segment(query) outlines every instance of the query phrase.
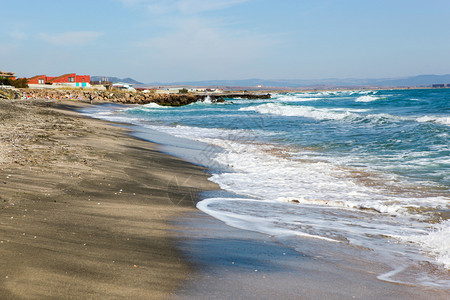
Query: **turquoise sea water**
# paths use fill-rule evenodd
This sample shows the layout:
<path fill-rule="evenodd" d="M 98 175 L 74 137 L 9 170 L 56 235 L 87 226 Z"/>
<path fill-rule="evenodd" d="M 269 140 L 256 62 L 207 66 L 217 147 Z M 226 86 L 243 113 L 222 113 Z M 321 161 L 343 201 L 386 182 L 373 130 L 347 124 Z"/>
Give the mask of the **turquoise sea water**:
<path fill-rule="evenodd" d="M 232 226 L 262 232 L 279 238 L 294 248 L 300 248 L 299 236 L 336 244 L 347 249 L 339 251 L 351 253 L 353 249 L 366 249 L 374 254 L 369 260 L 382 261 L 393 270 L 379 275 L 379 279 L 408 283 L 450 287 L 448 272 L 450 264 L 450 139 L 450 89 L 405 90 L 357 91 L 274 94 L 270 100 L 227 99 L 226 103 L 216 104 L 207 101 L 176 108 L 162 107 L 155 104 L 129 107 L 105 106 L 85 111 L 91 116 L 139 125 L 142 130 L 162 132 L 181 138 L 202 142 L 192 159 L 211 168 L 211 180 L 238 196 L 231 198 L 208 198 L 198 204 L 200 209 Z M 425 263 L 434 267 L 431 273 L 423 267 Z"/>

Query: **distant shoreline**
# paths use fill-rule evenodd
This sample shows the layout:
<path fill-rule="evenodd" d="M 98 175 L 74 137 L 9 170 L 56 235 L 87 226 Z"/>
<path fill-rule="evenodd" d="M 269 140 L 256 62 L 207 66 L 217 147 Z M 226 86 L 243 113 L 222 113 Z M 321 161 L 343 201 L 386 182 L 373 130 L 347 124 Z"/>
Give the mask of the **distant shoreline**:
<path fill-rule="evenodd" d="M 33 100 L 73 100 L 94 103 L 144 104 L 153 103 L 163 106 L 183 106 L 200 101 L 223 102 L 225 98 L 266 99 L 270 99 L 272 94 L 285 93 L 306 93 L 329 92 L 358 91 L 400 90 L 436 90 L 447 89 L 450 87 L 385 87 L 361 87 L 329 88 L 305 88 L 291 89 L 287 88 L 248 90 L 244 89 L 210 93 L 202 92 L 190 92 L 168 93 L 155 92 L 155 90 L 139 91 L 115 90 L 101 90 L 85 88 L 53 88 L 37 89 L 23 88 L 19 89 L 13 88 L 5 88 L 0 85 L 0 99 Z"/>

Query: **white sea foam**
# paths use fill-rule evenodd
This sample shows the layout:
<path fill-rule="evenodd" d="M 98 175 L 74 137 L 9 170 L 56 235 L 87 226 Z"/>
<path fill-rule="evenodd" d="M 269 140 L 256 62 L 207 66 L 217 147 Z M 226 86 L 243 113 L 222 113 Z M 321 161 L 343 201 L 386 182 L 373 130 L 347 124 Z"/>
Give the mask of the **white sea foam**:
<path fill-rule="evenodd" d="M 208 95 L 202 102 L 201 100 L 202 103 L 207 104 L 212 104 L 213 103 L 211 97 Z"/>
<path fill-rule="evenodd" d="M 211 180 L 219 184 L 223 189 L 264 201 L 265 205 L 270 202 L 270 207 L 249 210 L 263 212 L 259 221 L 254 218 L 245 220 L 241 217 L 236 218 L 236 214 L 252 215 L 237 204 L 241 200 L 233 200 L 235 207 L 224 208 L 228 213 L 224 216 L 221 210 L 213 211 L 209 209 L 209 213 L 233 226 L 274 235 L 290 233 L 285 228 L 293 228 L 283 208 L 279 210 L 280 215 L 272 220 L 267 211 L 275 212 L 276 202 L 282 203 L 293 202 L 297 203 L 299 210 L 319 206 L 323 208 L 327 207 L 335 212 L 343 213 L 343 209 L 352 210 L 352 217 L 344 222 L 349 226 L 343 224 L 331 237 L 317 228 L 312 219 L 300 216 L 301 212 L 293 212 L 297 221 L 304 221 L 308 226 L 294 229 L 315 238 L 322 237 L 337 240 L 351 240 L 352 244 L 367 247 L 369 242 L 362 237 L 369 233 L 366 228 L 374 228 L 373 234 L 381 238 L 382 236 L 403 237 L 405 243 L 410 243 L 416 238 L 432 242 L 432 238 L 426 238 L 429 231 L 427 223 L 422 222 L 425 216 L 413 213 L 415 209 L 445 207 L 450 199 L 443 197 L 429 197 L 411 198 L 411 195 L 395 195 L 373 186 L 366 186 L 353 179 L 346 169 L 342 169 L 322 157 L 320 160 L 310 157 L 310 161 L 297 161 L 290 159 L 288 153 L 273 148 L 269 145 L 262 145 L 243 143 L 236 141 L 225 141 L 216 138 L 198 139 L 221 147 L 227 150 L 216 155 L 213 159 L 236 170 L 212 175 Z M 450 248 L 450 243 L 443 243 L 441 248 L 429 243 L 419 245 L 429 252 L 433 249 L 432 255 L 439 257 L 438 262 L 443 262 Z M 336 219 L 322 212 L 316 216 L 325 228 L 337 228 Z M 371 211 L 381 213 L 368 218 L 354 217 Z M 358 228 L 364 228 L 364 232 L 357 232 Z M 223 203 L 223 199 L 214 203 Z M 390 225 L 385 227 L 388 220 Z M 207 206 L 200 206 L 206 210 Z M 390 185 L 386 181 L 385 186 Z"/>
<path fill-rule="evenodd" d="M 355 102 L 371 102 L 381 99 L 381 98 L 370 95 L 363 95 L 365 96 L 361 96 L 356 99 Z"/>
<path fill-rule="evenodd" d="M 236 172 L 215 174 L 210 178 L 224 189 L 240 194 L 261 199 L 269 199 L 282 202 L 297 201 L 301 203 L 355 209 L 368 209 L 393 215 L 408 214 L 409 209 L 413 207 L 436 207 L 440 205 L 444 208 L 449 199 L 435 197 L 415 199 L 408 196 L 404 198 L 397 196 L 386 195 L 384 191 L 376 188 L 359 184 L 347 170 L 339 167 L 340 161 L 335 158 L 330 162 L 327 157 L 323 157 L 317 152 L 306 151 L 301 155 L 297 152 L 295 158 L 289 158 L 290 154 L 288 148 L 284 151 L 271 145 L 248 143 L 256 136 L 263 135 L 267 136 L 270 132 L 258 130 L 237 130 L 193 127 L 178 125 L 174 127 L 146 125 L 144 126 L 176 136 L 195 140 L 221 147 L 226 151 L 219 153 L 208 153 L 211 159 L 221 165 L 233 168 Z M 384 187 L 389 186 L 390 182 L 398 186 L 398 179 L 385 178 Z"/>
<path fill-rule="evenodd" d="M 307 204 L 318 204 L 336 207 L 364 209 L 372 209 L 379 212 L 393 214 L 406 214 L 411 207 L 425 206 L 429 204 L 432 208 L 440 203 L 444 205 L 450 199 L 442 199 L 438 197 L 414 199 L 408 196 L 403 197 L 389 195 L 377 188 L 361 184 L 353 178 L 349 170 L 343 169 L 317 154 L 308 160 L 299 161 L 290 159 L 288 153 L 283 153 L 269 145 L 258 145 L 219 139 L 210 138 L 198 140 L 216 145 L 228 151 L 217 154 L 214 158 L 218 163 L 232 167 L 237 172 L 215 174 L 210 178 L 223 188 L 240 194 L 261 199 L 269 199 L 284 202 L 293 200 Z M 382 185 L 389 186 L 388 178 Z"/>
<path fill-rule="evenodd" d="M 407 118 L 383 113 L 384 114 L 367 114 L 369 115 L 360 114 L 371 110 L 366 109 L 344 108 L 317 108 L 308 106 L 292 105 L 288 105 L 280 103 L 268 103 L 260 105 L 246 107 L 238 109 L 241 111 L 253 111 L 262 114 L 268 114 L 292 117 L 301 117 L 310 118 L 318 120 L 344 120 L 352 122 L 371 122 L 378 123 L 395 122 L 404 120 L 408 120 Z"/>
<path fill-rule="evenodd" d="M 282 203 L 266 200 L 254 200 L 242 198 L 209 198 L 198 203 L 197 207 L 204 212 L 220 220 L 233 227 L 267 234 L 279 239 L 303 253 L 304 249 L 304 241 L 295 239 L 295 237 L 301 237 L 310 238 L 322 241 L 354 246 L 371 252 L 363 254 L 363 260 L 382 262 L 394 269 L 377 277 L 382 280 L 407 284 L 412 283 L 444 287 L 450 287 L 450 282 L 447 278 L 445 271 L 433 273 L 434 278 L 424 278 L 400 274 L 405 270 L 423 261 L 430 261 L 430 259 L 422 255 L 419 249 L 412 249 L 408 246 L 416 239 L 434 251 L 444 265 L 448 261 L 448 226 L 444 228 L 447 232 L 437 231 L 430 232 L 419 222 L 405 218 L 393 218 L 387 215 L 382 215 L 367 211 L 351 211 L 315 205 L 309 205 Z M 319 255 L 323 253 L 336 254 L 331 251 L 315 249 L 314 255 Z M 401 240 L 397 237 L 402 237 L 405 243 L 394 243 L 394 239 Z M 332 246 L 332 250 L 339 246 Z M 436 236 L 432 236 L 436 233 L 440 233 Z M 391 242 L 386 241 L 387 237 Z M 352 253 L 349 248 L 348 253 Z"/>
<path fill-rule="evenodd" d="M 240 111 L 254 111 L 263 114 L 271 114 L 285 116 L 289 116 L 304 117 L 313 118 L 319 120 L 341 120 L 351 116 L 351 112 L 339 112 L 333 111 L 329 109 L 325 109 L 315 108 L 307 106 L 303 106 L 285 105 L 277 103 L 268 103 L 257 106 L 252 106 L 248 107 L 240 108 Z"/>
<path fill-rule="evenodd" d="M 309 95 L 304 95 L 300 96 L 296 94 L 294 95 L 289 94 L 285 95 L 278 95 L 271 100 L 282 102 L 304 102 L 315 101 L 323 99 L 324 98 L 316 97 L 312 97 Z"/>
<path fill-rule="evenodd" d="M 425 123 L 427 122 L 431 122 L 440 124 L 450 126 L 450 117 L 431 116 L 424 116 L 416 119 L 418 120 L 416 121 Z"/>
<path fill-rule="evenodd" d="M 114 122 L 125 123 L 132 124 L 136 124 L 140 123 L 138 118 L 133 118 L 128 116 L 124 116 L 120 114 L 117 113 L 117 111 L 108 110 L 104 110 L 102 111 L 92 112 L 87 114 L 90 116 L 90 117 L 109 121 Z"/>
<path fill-rule="evenodd" d="M 167 109 L 170 107 L 158 105 L 157 103 L 149 103 L 144 105 L 141 107 L 150 108 L 162 108 Z"/>
<path fill-rule="evenodd" d="M 263 202 L 248 199 L 230 198 L 210 198 L 202 201 L 197 204 L 197 208 L 210 215 L 220 220 L 233 227 L 267 234 L 276 236 L 293 235 L 324 240 L 332 242 L 341 242 L 338 240 L 316 234 L 312 234 L 299 230 L 293 230 L 286 226 L 276 226 L 275 223 L 281 221 L 279 218 L 283 219 L 283 222 L 288 222 L 286 216 L 282 217 L 279 215 L 274 214 L 272 218 L 265 215 L 258 214 L 256 210 L 252 212 L 246 210 L 253 205 L 272 205 L 269 203 L 261 203 Z M 262 212 L 266 210 L 261 210 L 258 212 Z M 240 210 L 240 214 L 236 212 Z M 236 209 L 237 206 L 241 209 Z"/>
<path fill-rule="evenodd" d="M 371 95 L 376 94 L 379 92 L 377 91 L 368 90 L 366 91 L 358 91 L 358 94 L 362 95 L 366 95 L 371 94 Z"/>
<path fill-rule="evenodd" d="M 415 234 L 416 235 L 397 236 L 397 238 L 403 241 L 408 242 L 412 242 L 416 243 L 433 255 L 435 256 L 436 260 L 446 267 L 446 268 L 450 269 L 450 220 L 446 221 L 433 226 L 434 228 L 426 234 L 419 235 Z"/>

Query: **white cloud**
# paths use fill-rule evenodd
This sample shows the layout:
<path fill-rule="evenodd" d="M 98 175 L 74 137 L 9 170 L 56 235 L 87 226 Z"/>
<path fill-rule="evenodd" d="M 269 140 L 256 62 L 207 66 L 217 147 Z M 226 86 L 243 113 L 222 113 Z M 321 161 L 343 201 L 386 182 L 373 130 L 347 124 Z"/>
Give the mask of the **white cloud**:
<path fill-rule="evenodd" d="M 85 45 L 91 43 L 103 34 L 99 32 L 89 31 L 75 31 L 73 32 L 68 32 L 57 34 L 52 34 L 42 33 L 38 34 L 38 38 L 51 44 L 55 45 L 59 45 L 76 46 Z"/>
<path fill-rule="evenodd" d="M 217 12 L 252 0 L 218 0 L 214 1 L 198 0 L 176 0 L 160 1 L 138 0 L 121 0 L 128 4 L 139 5 L 140 9 L 147 8 L 150 14 L 145 26 L 149 29 L 146 35 L 140 35 L 140 40 L 130 45 L 130 51 L 136 51 L 132 57 L 140 57 L 139 61 L 134 62 L 137 66 L 148 65 L 154 70 L 158 70 L 158 80 L 164 80 L 164 76 L 188 80 L 211 78 L 221 78 L 232 77 L 232 73 L 240 73 L 239 77 L 246 77 L 246 74 L 257 74 L 258 69 L 262 69 L 273 52 L 274 47 L 280 43 L 280 37 L 250 29 L 246 29 L 244 23 L 228 14 L 218 14 L 210 15 L 205 12 Z"/>
<path fill-rule="evenodd" d="M 9 33 L 10 37 L 14 38 L 12 39 L 21 40 L 26 40 L 28 37 L 28 35 L 23 32 L 16 29 L 14 30 Z"/>
<path fill-rule="evenodd" d="M 163 15 L 171 13 L 192 14 L 196 14 L 204 12 L 221 10 L 247 2 L 251 1 L 253 0 L 213 0 L 215 1 L 207 0 L 137 0 L 122 0 L 120 1 L 126 5 L 137 6 L 144 6 L 151 14 L 158 15 Z"/>
<path fill-rule="evenodd" d="M 261 67 L 267 58 L 271 48 L 279 41 L 273 37 L 241 30 L 230 30 L 217 24 L 213 24 L 204 19 L 192 18 L 177 24 L 177 29 L 167 34 L 143 40 L 135 45 L 142 49 L 139 53 L 147 53 L 146 61 L 155 68 L 162 70 L 166 68 L 177 70 L 179 78 L 192 79 L 194 73 L 200 79 L 216 77 L 217 78 L 227 76 L 238 69 L 244 73 L 251 70 L 247 67 L 256 64 Z"/>
<path fill-rule="evenodd" d="M 180 12 L 187 13 L 191 13 L 189 14 L 195 13 L 220 10 L 224 9 L 244 3 L 250 0 L 217 0 L 213 1 L 197 0 L 181 0 L 176 4 Z"/>

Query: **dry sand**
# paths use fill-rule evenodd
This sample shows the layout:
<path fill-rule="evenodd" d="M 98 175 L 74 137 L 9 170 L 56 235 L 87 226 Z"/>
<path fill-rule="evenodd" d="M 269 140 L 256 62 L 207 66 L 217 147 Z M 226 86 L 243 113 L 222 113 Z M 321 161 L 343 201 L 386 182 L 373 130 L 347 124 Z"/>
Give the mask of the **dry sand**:
<path fill-rule="evenodd" d="M 155 299 L 168 297 L 188 274 L 190 266 L 173 247 L 174 239 L 170 232 L 176 228 L 167 221 L 183 212 L 193 210 L 191 201 L 180 201 L 191 197 L 191 193 L 201 187 L 205 189 L 216 189 L 215 185 L 208 181 L 203 169 L 157 151 L 154 144 L 129 137 L 125 129 L 96 120 L 84 118 L 68 109 L 84 104 L 72 102 L 50 102 L 36 101 L 30 103 L 5 101 L 0 104 L 0 299 Z M 178 183 L 177 187 L 169 186 L 169 182 Z"/>

